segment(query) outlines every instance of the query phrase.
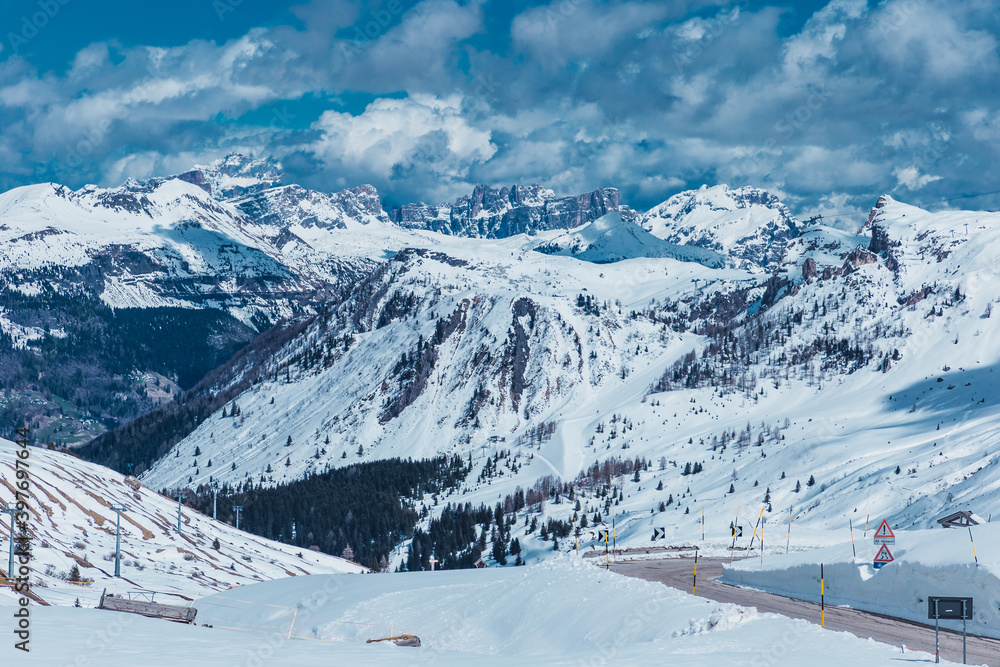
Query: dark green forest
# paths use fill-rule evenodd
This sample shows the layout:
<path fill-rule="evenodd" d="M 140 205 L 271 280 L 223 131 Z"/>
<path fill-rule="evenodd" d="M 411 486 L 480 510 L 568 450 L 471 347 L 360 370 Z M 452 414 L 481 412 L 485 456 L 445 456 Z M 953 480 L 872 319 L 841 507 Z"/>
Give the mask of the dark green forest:
<path fill-rule="evenodd" d="M 235 522 L 234 506 L 242 506 L 240 528 L 252 533 L 306 549 L 315 544 L 324 553 L 340 556 L 350 547 L 351 559 L 379 571 L 391 552 L 398 544 L 411 536 L 418 521 L 427 515 L 429 510 L 418 508 L 419 499 L 428 496 L 437 499 L 447 495 L 464 481 L 471 468 L 459 457 L 440 456 L 429 460 L 391 459 L 356 464 L 316 474 L 280 487 L 266 488 L 245 483 L 237 487 L 223 486 L 218 495 L 218 520 Z M 210 488 L 203 486 L 189 493 L 186 503 L 211 517 L 212 497 Z M 294 520 L 296 530 L 293 538 L 291 526 Z"/>

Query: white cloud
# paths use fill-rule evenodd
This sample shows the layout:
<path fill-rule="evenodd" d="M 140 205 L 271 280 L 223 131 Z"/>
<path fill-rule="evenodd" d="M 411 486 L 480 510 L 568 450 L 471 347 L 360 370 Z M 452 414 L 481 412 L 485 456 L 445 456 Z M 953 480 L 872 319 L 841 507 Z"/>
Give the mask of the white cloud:
<path fill-rule="evenodd" d="M 421 173 L 416 177 L 430 181 L 437 179 L 464 179 L 471 165 L 491 159 L 498 149 L 491 141 L 491 131 L 475 128 L 462 116 L 460 96 L 441 98 L 425 95 L 417 95 L 404 99 L 377 99 L 358 115 L 330 111 L 324 112 L 313 128 L 322 132 L 322 138 L 312 146 L 312 151 L 329 166 L 354 168 L 358 173 L 389 180 L 410 175 L 415 169 Z"/>
<path fill-rule="evenodd" d="M 903 168 L 897 168 L 893 170 L 893 174 L 897 180 L 897 187 L 901 187 L 911 191 L 915 191 L 920 189 L 932 182 L 942 180 L 941 176 L 925 174 L 921 175 L 920 171 L 915 165 Z"/>
<path fill-rule="evenodd" d="M 600 57 L 615 47 L 623 37 L 631 36 L 668 15 L 671 10 L 667 3 L 628 2 L 607 6 L 584 0 L 560 0 L 549 5 L 526 10 L 515 18 L 511 27 L 511 36 L 519 48 L 531 54 L 544 67 L 559 67 L 572 60 Z"/>

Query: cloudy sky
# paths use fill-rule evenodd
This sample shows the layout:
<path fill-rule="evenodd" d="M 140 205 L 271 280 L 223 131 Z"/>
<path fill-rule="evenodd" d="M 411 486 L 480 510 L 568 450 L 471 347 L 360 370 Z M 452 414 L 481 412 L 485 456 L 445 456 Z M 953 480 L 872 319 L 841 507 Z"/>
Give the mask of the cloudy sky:
<path fill-rule="evenodd" d="M 634 208 L 646 209 L 683 189 L 707 183 L 751 184 L 775 191 L 801 216 L 866 211 L 880 192 L 929 207 L 1000 208 L 1000 195 L 970 196 L 1000 190 L 1000 13 L 997 0 L 639 1 L 559 0 L 550 4 L 489 0 L 376 1 L 192 0 L 147 3 L 119 0 L 5 0 L 0 7 L 0 190 L 42 181 L 113 186 L 128 178 L 176 173 L 234 151 L 277 156 L 291 181 L 329 191 L 368 182 L 378 186 L 387 203 L 450 200 L 480 182 L 500 184 L 539 182 L 564 195 L 615 185 Z"/>

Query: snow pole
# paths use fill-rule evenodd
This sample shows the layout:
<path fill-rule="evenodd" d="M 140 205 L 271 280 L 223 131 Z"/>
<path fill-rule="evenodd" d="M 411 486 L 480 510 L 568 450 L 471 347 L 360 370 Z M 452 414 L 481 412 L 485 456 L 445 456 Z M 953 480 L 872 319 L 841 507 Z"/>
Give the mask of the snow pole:
<path fill-rule="evenodd" d="M 849 517 L 849 525 L 851 536 L 852 548 L 853 556 L 855 559 L 857 558 L 856 553 L 856 548 L 853 535 L 853 528 L 852 521 Z"/>
<path fill-rule="evenodd" d="M 761 523 L 763 512 L 765 508 L 763 506 L 762 508 L 757 521 L 755 525 L 750 544 L 749 543 L 748 549 L 751 549 L 757 534 L 757 530 Z"/>
<path fill-rule="evenodd" d="M 824 572 L 824 566 L 821 562 L 821 575 L 820 579 L 821 597 L 821 627 L 825 627 L 825 607 Z"/>
<path fill-rule="evenodd" d="M 605 539 L 606 555 L 606 569 L 610 570 L 609 569 L 609 564 L 608 541 L 608 534 L 606 530 L 604 532 Z"/>
<path fill-rule="evenodd" d="M 738 528 L 739 506 L 738 506 L 736 516 L 736 520 L 733 526 L 733 530 L 732 531 L 733 535 L 733 539 L 731 547 L 730 565 L 732 565 L 735 548 L 737 532 Z"/>
<path fill-rule="evenodd" d="M 704 542 L 705 536 L 705 509 L 703 505 L 702 512 L 702 539 Z"/>
<path fill-rule="evenodd" d="M 766 523 L 766 520 L 763 520 L 761 524 L 760 548 L 761 552 L 761 570 L 763 569 L 764 549 L 764 523 Z"/>
<path fill-rule="evenodd" d="M 869 503 L 868 511 L 866 517 L 865 527 L 864 531 L 863 538 L 866 537 L 867 533 L 870 516 L 870 505 Z"/>
<path fill-rule="evenodd" d="M 792 510 L 790 507 L 789 511 L 788 524 L 788 531 L 786 539 L 786 555 L 789 551 L 790 539 L 790 530 L 792 515 Z"/>
<path fill-rule="evenodd" d="M 614 508 L 612 508 L 612 517 L 613 521 L 612 534 L 612 547 L 616 550 L 616 536 L 615 519 L 615 515 Z"/>
<path fill-rule="evenodd" d="M 696 588 L 697 568 L 698 555 L 698 551 L 696 550 L 695 554 L 693 578 L 692 595 L 695 595 Z"/>
<path fill-rule="evenodd" d="M 975 562 L 978 568 L 978 557 L 976 553 L 974 542 L 974 541 L 971 530 L 971 525 L 968 529 L 972 546 Z"/>

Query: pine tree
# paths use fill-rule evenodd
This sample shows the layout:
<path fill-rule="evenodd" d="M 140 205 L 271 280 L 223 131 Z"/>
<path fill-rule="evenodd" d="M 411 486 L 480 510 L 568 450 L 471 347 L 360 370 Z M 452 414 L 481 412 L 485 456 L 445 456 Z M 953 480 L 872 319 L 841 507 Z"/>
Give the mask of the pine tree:
<path fill-rule="evenodd" d="M 810 475 L 810 476 L 807 482 L 807 486 L 811 487 L 815 485 L 816 482 L 813 475 Z"/>
<path fill-rule="evenodd" d="M 728 493 L 732 494 L 733 493 L 735 492 L 735 489 L 733 484 L 731 484 Z"/>
<path fill-rule="evenodd" d="M 797 494 L 798 491 L 799 493 L 801 489 L 801 483 L 802 482 L 798 481 L 796 482 L 796 486 L 794 490 Z"/>

